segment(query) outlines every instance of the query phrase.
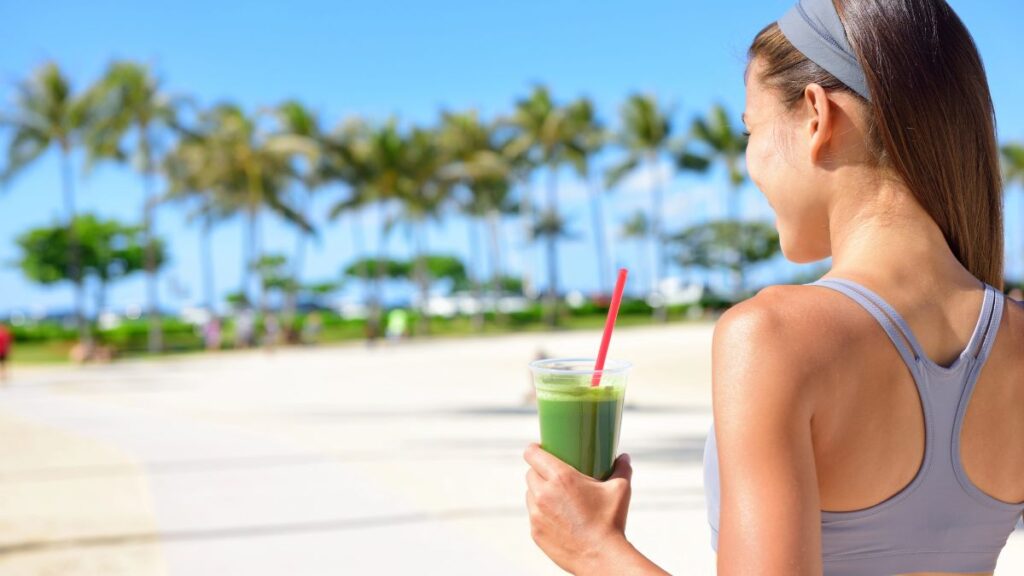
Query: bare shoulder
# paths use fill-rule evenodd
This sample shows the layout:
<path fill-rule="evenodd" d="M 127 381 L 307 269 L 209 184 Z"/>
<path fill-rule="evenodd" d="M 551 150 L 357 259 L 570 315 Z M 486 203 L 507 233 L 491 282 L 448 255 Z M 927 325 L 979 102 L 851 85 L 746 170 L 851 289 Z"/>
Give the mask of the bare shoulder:
<path fill-rule="evenodd" d="M 828 290 L 818 287 L 798 285 L 781 285 L 764 288 L 755 296 L 729 309 L 716 324 L 712 348 L 713 384 L 716 395 L 728 393 L 726 388 L 742 393 L 738 388 L 771 386 L 773 394 L 782 394 L 798 398 L 808 398 L 806 387 L 820 380 L 821 369 L 852 334 L 854 327 L 847 321 L 838 317 Z"/>
<path fill-rule="evenodd" d="M 765 287 L 753 297 L 729 309 L 719 320 L 715 328 L 716 344 L 729 347 L 733 353 L 738 348 L 766 348 L 788 360 L 800 359 L 802 364 L 813 364 L 819 356 L 827 356 L 851 337 L 856 327 L 834 305 L 836 297 L 843 298 L 830 290 L 812 286 L 796 285 L 780 285 Z"/>

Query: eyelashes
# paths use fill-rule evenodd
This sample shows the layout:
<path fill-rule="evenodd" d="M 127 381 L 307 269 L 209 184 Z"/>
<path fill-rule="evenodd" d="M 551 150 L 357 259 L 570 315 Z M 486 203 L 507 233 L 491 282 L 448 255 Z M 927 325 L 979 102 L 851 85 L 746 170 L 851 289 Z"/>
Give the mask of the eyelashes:
<path fill-rule="evenodd" d="M 746 137 L 750 137 L 750 135 L 751 135 L 749 131 L 745 131 L 741 133 Z"/>

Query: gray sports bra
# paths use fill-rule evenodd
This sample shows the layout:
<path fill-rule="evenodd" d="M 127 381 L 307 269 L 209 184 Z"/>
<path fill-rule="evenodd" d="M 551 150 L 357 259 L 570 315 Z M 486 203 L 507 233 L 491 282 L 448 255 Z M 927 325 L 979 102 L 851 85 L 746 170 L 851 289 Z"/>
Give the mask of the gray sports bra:
<path fill-rule="evenodd" d="M 1005 300 L 1001 292 L 986 284 L 982 309 L 967 347 L 950 366 L 942 366 L 929 359 L 904 320 L 889 304 L 869 289 L 846 279 L 830 278 L 811 283 L 841 292 L 866 309 L 882 326 L 910 370 L 919 393 L 923 410 L 926 436 L 923 462 L 914 479 L 894 496 L 870 508 L 848 512 L 821 512 L 823 571 L 828 576 L 853 576 L 931 571 L 944 572 L 993 572 L 998 556 L 1024 509 L 1024 503 L 1014 504 L 998 500 L 982 492 L 967 477 L 960 459 L 960 433 L 964 415 L 980 370 L 988 358 L 1000 324 Z M 717 551 L 720 503 L 717 449 L 713 425 L 706 442 L 704 457 L 704 479 L 713 548 Z"/>

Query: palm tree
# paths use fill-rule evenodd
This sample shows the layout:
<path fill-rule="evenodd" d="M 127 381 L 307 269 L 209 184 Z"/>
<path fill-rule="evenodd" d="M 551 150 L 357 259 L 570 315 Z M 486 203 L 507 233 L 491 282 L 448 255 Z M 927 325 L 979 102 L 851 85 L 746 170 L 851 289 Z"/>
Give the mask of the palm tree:
<path fill-rule="evenodd" d="M 393 221 L 390 211 L 394 200 L 399 198 L 407 168 L 404 164 L 407 158 L 409 144 L 405 135 L 401 132 L 396 118 L 392 118 L 378 126 L 366 127 L 359 124 L 352 124 L 346 136 L 328 145 L 329 154 L 344 158 L 344 168 L 340 178 L 351 186 L 348 198 L 336 204 L 331 210 L 331 217 L 366 206 L 376 206 L 379 214 L 378 247 L 374 278 L 369 294 L 370 314 L 368 325 L 368 338 L 372 341 L 379 334 L 382 323 L 382 292 L 387 260 L 386 242 L 392 228 L 388 223 Z"/>
<path fill-rule="evenodd" d="M 443 110 L 438 135 L 447 156 L 447 164 L 443 169 L 443 174 L 461 194 L 459 200 L 460 211 L 468 218 L 467 226 L 468 238 L 467 246 L 470 250 L 468 276 L 470 287 L 477 305 L 473 318 L 473 329 L 481 332 L 484 327 L 484 315 L 483 296 L 480 283 L 480 260 L 476 226 L 487 210 L 477 202 L 480 188 L 476 184 L 482 177 L 488 175 L 483 171 L 504 170 L 504 166 L 486 166 L 480 160 L 489 148 L 491 135 L 475 110 L 458 113 Z"/>
<path fill-rule="evenodd" d="M 259 217 L 266 208 L 294 225 L 311 232 L 313 228 L 299 212 L 288 203 L 285 193 L 289 184 L 298 177 L 292 162 L 294 155 L 301 152 L 310 153 L 301 143 L 277 139 L 272 141 L 257 129 L 257 122 L 234 104 L 225 103 L 217 106 L 203 114 L 203 130 L 210 134 L 207 162 L 216 191 L 226 206 L 247 217 L 248 223 L 245 242 L 247 253 L 243 263 L 242 287 L 240 291 L 248 302 L 252 301 L 249 295 L 252 273 L 262 251 L 259 233 Z M 267 292 L 261 283 L 259 309 L 265 312 Z"/>
<path fill-rule="evenodd" d="M 68 79 L 55 63 L 47 63 L 38 68 L 29 79 L 19 84 L 13 109 L 9 115 L 0 116 L 0 125 L 11 132 L 6 162 L 0 175 L 0 181 L 7 184 L 16 175 L 35 162 L 51 147 L 58 151 L 60 159 L 64 206 L 71 232 L 69 239 L 70 278 L 81 278 L 80 246 L 72 224 L 76 216 L 72 155 L 76 148 L 81 147 L 91 119 L 91 109 L 89 100 L 76 93 Z M 84 283 L 75 281 L 75 312 L 80 340 L 89 348 L 91 344 L 91 335 L 84 311 L 85 299 Z"/>
<path fill-rule="evenodd" d="M 711 164 L 720 163 L 726 168 L 729 181 L 728 210 L 727 218 L 737 222 L 741 218 L 740 193 L 741 187 L 746 180 L 746 175 L 742 161 L 745 155 L 747 139 L 742 132 L 735 130 L 727 112 L 721 104 L 715 104 L 706 117 L 696 118 L 693 122 L 690 134 L 695 143 L 703 145 L 707 152 L 703 154 L 695 154 L 685 151 L 679 155 L 677 162 L 680 167 L 703 171 Z M 741 267 L 734 275 L 735 291 L 742 291 L 745 286 L 745 273 Z"/>
<path fill-rule="evenodd" d="M 212 173 L 208 166 L 209 149 L 210 143 L 208 135 L 192 132 L 182 135 L 176 145 L 163 159 L 163 171 L 168 183 L 168 190 L 161 200 L 191 203 L 195 205 L 188 217 L 188 221 L 201 220 L 200 255 L 204 301 L 205 308 L 212 313 L 216 308 L 214 284 L 213 248 L 211 237 L 213 226 L 231 216 L 232 209 L 221 196 L 215 182 L 211 180 Z"/>
<path fill-rule="evenodd" d="M 298 212 L 308 221 L 313 197 L 327 177 L 327 168 L 323 154 L 324 131 L 321 126 L 319 116 L 311 111 L 297 100 L 289 100 L 280 104 L 274 111 L 278 124 L 278 131 L 270 137 L 276 142 L 293 143 L 296 150 L 301 150 L 299 158 L 305 160 L 306 168 L 300 172 L 301 189 L 295 200 Z M 291 275 L 295 286 L 300 286 L 304 259 L 306 240 L 310 234 L 306 229 L 299 227 L 295 253 L 293 258 Z M 295 311 L 297 295 L 295 291 L 286 291 L 286 323 L 290 326 Z"/>
<path fill-rule="evenodd" d="M 501 132 L 499 124 L 482 121 L 475 110 L 460 113 L 443 112 L 439 136 L 450 160 L 443 173 L 461 188 L 463 193 L 459 206 L 469 219 L 469 244 L 472 262 L 470 280 L 478 304 L 473 326 L 480 331 L 483 327 L 483 303 L 478 275 L 474 271 L 477 267 L 476 221 L 487 222 L 492 276 L 489 285 L 492 307 L 499 318 L 504 322 L 504 316 L 497 303 L 503 271 L 500 228 L 502 215 L 519 211 L 511 197 L 511 180 L 515 175 L 515 159 L 508 154 L 512 135 Z"/>
<path fill-rule="evenodd" d="M 628 175 L 640 169 L 647 170 L 651 185 L 650 237 L 654 244 L 655 258 L 652 279 L 652 290 L 656 295 L 659 291 L 665 265 L 664 236 L 661 219 L 663 208 L 663 185 L 658 168 L 659 161 L 671 152 L 672 125 L 669 111 L 660 107 L 653 95 L 633 94 L 621 108 L 621 126 L 619 132 L 619 144 L 626 152 L 625 158 L 607 171 L 606 176 L 606 185 L 612 188 Z M 667 308 L 659 303 L 653 308 L 656 320 L 663 321 L 667 320 Z"/>
<path fill-rule="evenodd" d="M 343 122 L 324 137 L 321 143 L 323 156 L 324 179 L 328 182 L 336 182 L 344 186 L 346 195 L 331 206 L 328 217 L 332 221 L 346 213 L 352 213 L 351 229 L 357 269 L 356 277 L 364 282 L 364 299 L 367 307 L 372 309 L 375 297 L 372 287 L 366 280 L 368 276 L 363 219 L 365 209 L 371 202 L 367 189 L 372 176 L 369 160 L 369 144 L 370 128 L 360 119 L 352 118 Z M 380 327 L 372 317 L 367 324 L 367 339 L 372 342 L 379 333 Z"/>
<path fill-rule="evenodd" d="M 520 130 L 518 142 L 513 148 L 533 151 L 536 157 L 536 163 L 546 165 L 548 174 L 546 214 L 541 217 L 551 222 L 558 218 L 558 169 L 567 159 L 567 150 L 572 144 L 569 132 L 566 111 L 554 102 L 548 89 L 543 86 L 536 86 L 530 96 L 517 102 L 512 121 Z M 548 325 L 555 326 L 558 320 L 558 259 L 557 248 L 558 234 L 544 234 L 547 255 L 548 283 L 546 294 Z M 534 225 L 535 233 L 539 223 Z"/>
<path fill-rule="evenodd" d="M 155 190 L 155 178 L 158 173 L 158 159 L 161 136 L 176 125 L 180 101 L 170 97 L 162 90 L 161 83 L 146 66 L 133 62 L 117 61 L 110 64 L 106 72 L 90 93 L 98 110 L 98 118 L 94 125 L 89 144 L 90 160 L 106 158 L 124 162 L 131 156 L 125 149 L 129 145 L 134 148 L 135 166 L 142 176 L 144 193 L 143 216 L 143 235 L 146 248 L 145 266 L 147 281 L 147 316 L 149 325 L 148 348 L 150 352 L 158 352 L 162 347 L 161 321 L 158 302 L 157 263 L 156 245 L 151 242 L 156 203 Z"/>
<path fill-rule="evenodd" d="M 593 233 L 597 257 L 598 285 L 602 294 L 607 295 L 611 293 L 609 281 L 608 268 L 609 261 L 606 244 L 606 227 L 602 213 L 600 190 L 599 184 L 592 179 L 592 158 L 600 153 L 608 141 L 608 134 L 598 119 L 592 102 L 586 98 L 581 98 L 568 105 L 567 110 L 570 136 L 575 144 L 568 148 L 569 159 L 580 177 L 586 184 L 589 191 Z"/>
<path fill-rule="evenodd" d="M 431 278 L 426 264 L 427 244 L 425 223 L 430 220 L 440 221 L 443 209 L 450 198 L 451 181 L 444 177 L 442 170 L 447 161 L 437 135 L 431 130 L 415 127 L 408 136 L 405 149 L 403 185 L 397 191 L 402 211 L 395 219 L 405 224 L 408 235 L 412 238 L 415 252 L 414 276 L 420 291 L 420 308 L 418 332 L 428 334 L 430 330 L 430 310 L 429 305 Z"/>

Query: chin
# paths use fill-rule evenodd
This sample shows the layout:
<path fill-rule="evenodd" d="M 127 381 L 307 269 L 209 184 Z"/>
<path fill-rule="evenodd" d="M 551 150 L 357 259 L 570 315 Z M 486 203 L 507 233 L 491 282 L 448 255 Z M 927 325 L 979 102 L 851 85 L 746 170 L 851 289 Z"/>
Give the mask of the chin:
<path fill-rule="evenodd" d="M 805 264 L 819 261 L 829 257 L 831 255 L 827 250 L 823 251 L 814 246 L 798 243 L 800 242 L 787 242 L 787 237 L 780 232 L 780 245 L 783 256 L 789 261 L 796 264 Z"/>

